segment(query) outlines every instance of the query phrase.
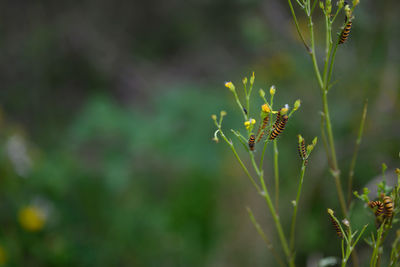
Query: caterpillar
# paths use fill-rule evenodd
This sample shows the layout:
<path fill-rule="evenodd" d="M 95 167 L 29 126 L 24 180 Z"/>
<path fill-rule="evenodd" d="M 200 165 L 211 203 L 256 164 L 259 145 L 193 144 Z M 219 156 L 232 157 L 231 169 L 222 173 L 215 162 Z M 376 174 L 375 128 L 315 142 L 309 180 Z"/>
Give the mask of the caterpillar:
<path fill-rule="evenodd" d="M 375 216 L 377 217 L 383 213 L 384 208 L 384 204 L 380 201 L 370 201 L 368 204 L 368 206 L 372 208 L 377 207 L 376 211 L 375 212 Z"/>
<path fill-rule="evenodd" d="M 331 222 L 338 237 L 343 238 L 343 234 L 340 227 L 338 223 L 333 217 L 330 213 L 329 216 Z"/>
<path fill-rule="evenodd" d="M 301 159 L 304 160 L 305 160 L 304 163 L 306 166 L 308 162 L 309 161 L 305 158 L 307 157 L 306 152 L 305 141 L 303 138 L 302 140 L 298 147 L 298 151 Z"/>
<path fill-rule="evenodd" d="M 274 140 L 278 135 L 282 133 L 285 127 L 288 120 L 288 116 L 286 115 L 284 115 L 280 121 L 271 133 L 269 138 L 270 140 Z M 279 112 L 278 115 L 280 114 Z"/>
<path fill-rule="evenodd" d="M 252 134 L 249 139 L 248 146 L 249 144 L 249 149 L 252 151 L 254 151 L 255 140 L 255 136 L 256 135 Z"/>
<path fill-rule="evenodd" d="M 264 134 L 264 130 L 267 125 L 269 121 L 269 116 L 267 115 L 263 120 L 263 121 L 258 130 L 257 135 L 258 136 L 259 136 L 257 140 L 257 143 L 261 140 Z M 261 133 L 260 135 L 260 131 L 262 131 Z"/>
<path fill-rule="evenodd" d="M 277 128 L 278 125 L 281 119 L 281 116 L 280 109 L 277 114 L 275 122 L 272 128 L 274 129 Z"/>
<path fill-rule="evenodd" d="M 339 44 L 343 44 L 347 39 L 350 33 L 350 32 L 352 25 L 352 21 L 350 20 L 349 19 L 343 30 L 341 33 L 339 40 Z M 347 18 L 346 16 L 346 20 L 347 22 Z"/>
<path fill-rule="evenodd" d="M 384 209 L 384 213 L 387 218 L 388 218 L 392 217 L 393 213 L 393 202 L 391 198 L 392 197 L 386 196 L 384 196 L 383 199 Z"/>

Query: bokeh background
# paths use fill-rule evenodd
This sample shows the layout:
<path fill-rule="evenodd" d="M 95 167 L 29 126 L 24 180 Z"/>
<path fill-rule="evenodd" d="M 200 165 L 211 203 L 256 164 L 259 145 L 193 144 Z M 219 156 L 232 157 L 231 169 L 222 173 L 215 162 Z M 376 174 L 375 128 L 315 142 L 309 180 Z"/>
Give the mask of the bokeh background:
<path fill-rule="evenodd" d="M 268 89 L 273 83 L 277 87 L 276 104 L 281 105 L 301 99 L 303 104 L 280 139 L 281 189 L 280 214 L 286 228 L 289 224 L 300 164 L 296 149 L 296 136 L 299 132 L 308 140 L 320 135 L 320 97 L 310 60 L 297 36 L 286 1 L 273 0 L 129 1 L 84 0 L 80 1 L 1 1 L 0 9 L 0 263 L 7 266 L 275 266 L 272 257 L 247 216 L 246 207 L 251 207 L 268 236 L 278 245 L 273 225 L 264 201 L 259 198 L 225 144 L 212 142 L 214 127 L 210 115 L 226 109 L 225 129 L 243 129 L 243 122 L 228 89 L 222 85 L 229 79 L 240 88 L 241 78 L 256 73 L 255 92 L 260 88 Z M 354 187 L 357 191 L 380 176 L 382 161 L 389 165 L 388 174 L 400 165 L 399 45 L 399 1 L 384 1 L 362 0 L 356 12 L 350 39 L 338 50 L 333 79 L 338 81 L 329 94 L 337 150 L 345 184 L 364 99 L 370 100 L 364 137 L 356 167 Z M 299 210 L 297 248 L 298 266 L 314 266 L 323 257 L 340 256 L 340 247 L 326 214 L 327 207 L 340 211 L 333 182 L 328 172 L 323 146 L 319 143 L 310 160 Z M 373 216 L 356 201 L 351 215 L 354 229 L 368 222 L 373 227 Z M 273 188 L 270 151 L 265 165 L 267 183 Z M 363 241 L 358 252 L 362 262 L 369 258 L 370 250 Z M 316 34 L 319 44 L 325 39 L 318 15 Z M 301 26 L 305 29 L 307 22 L 298 12 Z M 324 48 L 318 47 L 320 58 Z"/>

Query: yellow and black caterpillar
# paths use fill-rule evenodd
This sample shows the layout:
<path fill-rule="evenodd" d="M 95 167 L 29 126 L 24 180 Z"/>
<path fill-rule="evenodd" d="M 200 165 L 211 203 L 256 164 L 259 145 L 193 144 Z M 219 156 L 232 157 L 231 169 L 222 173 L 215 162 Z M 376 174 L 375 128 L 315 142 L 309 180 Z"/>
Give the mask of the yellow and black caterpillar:
<path fill-rule="evenodd" d="M 282 133 L 285 127 L 288 120 L 288 116 L 284 114 L 278 123 L 278 115 L 280 118 L 280 114 L 278 111 L 277 119 L 274 125 L 275 127 L 271 133 L 269 138 L 270 140 L 274 140 L 278 135 Z"/>
<path fill-rule="evenodd" d="M 258 136 L 259 136 L 257 140 L 257 143 L 261 140 L 264 134 L 264 130 L 266 127 L 269 121 L 269 116 L 267 115 L 263 120 L 263 121 L 258 130 L 257 135 Z M 261 133 L 260 135 L 260 131 L 262 131 Z"/>
<path fill-rule="evenodd" d="M 372 208 L 377 207 L 377 208 L 375 212 L 375 216 L 377 217 L 383 213 L 384 209 L 384 204 L 380 201 L 370 201 L 368 204 L 369 207 Z"/>
<path fill-rule="evenodd" d="M 249 139 L 248 144 L 250 150 L 252 151 L 254 150 L 255 140 L 255 136 L 256 135 L 252 134 Z"/>
<path fill-rule="evenodd" d="M 306 166 L 308 162 L 309 161 L 305 158 L 307 157 L 305 144 L 305 140 L 303 138 L 302 141 L 299 143 L 298 150 L 300 157 L 303 160 L 305 160 L 304 163 Z"/>
<path fill-rule="evenodd" d="M 352 25 L 352 21 L 350 20 L 349 19 L 345 26 L 339 38 L 339 44 L 343 44 L 347 39 L 350 33 L 350 32 Z M 346 19 L 347 21 L 347 18 Z"/>
<path fill-rule="evenodd" d="M 392 197 L 386 196 L 383 197 L 384 211 L 385 217 L 389 218 L 392 217 L 393 213 L 393 202 L 391 198 Z"/>
<path fill-rule="evenodd" d="M 329 218 L 334 228 L 334 230 L 335 230 L 338 237 L 343 238 L 343 234 L 339 225 L 338 224 L 338 223 L 333 217 L 330 213 L 329 216 Z"/>

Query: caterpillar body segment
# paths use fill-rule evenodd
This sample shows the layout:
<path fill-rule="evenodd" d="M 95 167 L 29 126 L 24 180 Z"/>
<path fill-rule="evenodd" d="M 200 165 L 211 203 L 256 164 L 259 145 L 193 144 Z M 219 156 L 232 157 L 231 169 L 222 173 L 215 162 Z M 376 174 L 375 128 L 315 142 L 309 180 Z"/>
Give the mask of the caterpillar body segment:
<path fill-rule="evenodd" d="M 248 145 L 250 150 L 253 151 L 254 151 L 255 141 L 255 136 L 256 135 L 252 134 L 249 139 Z"/>
<path fill-rule="evenodd" d="M 288 116 L 286 115 L 284 115 L 276 126 L 271 133 L 269 139 L 272 140 L 276 139 L 276 137 L 282 133 L 285 127 L 288 120 Z M 279 113 L 278 114 L 279 116 Z M 276 122 L 275 123 L 276 125 Z"/>

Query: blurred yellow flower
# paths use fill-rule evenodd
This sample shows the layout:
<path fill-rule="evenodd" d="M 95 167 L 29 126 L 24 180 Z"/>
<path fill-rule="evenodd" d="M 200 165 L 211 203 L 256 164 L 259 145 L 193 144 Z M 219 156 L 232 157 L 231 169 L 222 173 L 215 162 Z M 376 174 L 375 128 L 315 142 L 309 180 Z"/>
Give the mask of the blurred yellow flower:
<path fill-rule="evenodd" d="M 271 110 L 268 104 L 263 104 L 262 107 L 261 106 L 263 112 L 268 113 L 271 111 Z"/>
<path fill-rule="evenodd" d="M 232 92 L 235 91 L 235 87 L 232 82 L 228 81 L 230 82 L 225 82 L 225 87 L 229 88 Z"/>
<path fill-rule="evenodd" d="M 38 207 L 34 206 L 30 205 L 32 206 L 27 206 L 23 208 L 19 211 L 18 217 L 20 225 L 26 230 L 29 231 L 33 232 L 41 230 L 44 226 L 45 222 L 45 215 L 43 210 Z"/>
<path fill-rule="evenodd" d="M 7 257 L 4 247 L 0 245 L 0 265 L 4 265 L 6 263 Z"/>
<path fill-rule="evenodd" d="M 256 121 L 256 120 L 251 118 L 249 121 L 245 121 L 244 124 L 246 128 L 247 129 L 248 129 L 257 122 Z"/>

